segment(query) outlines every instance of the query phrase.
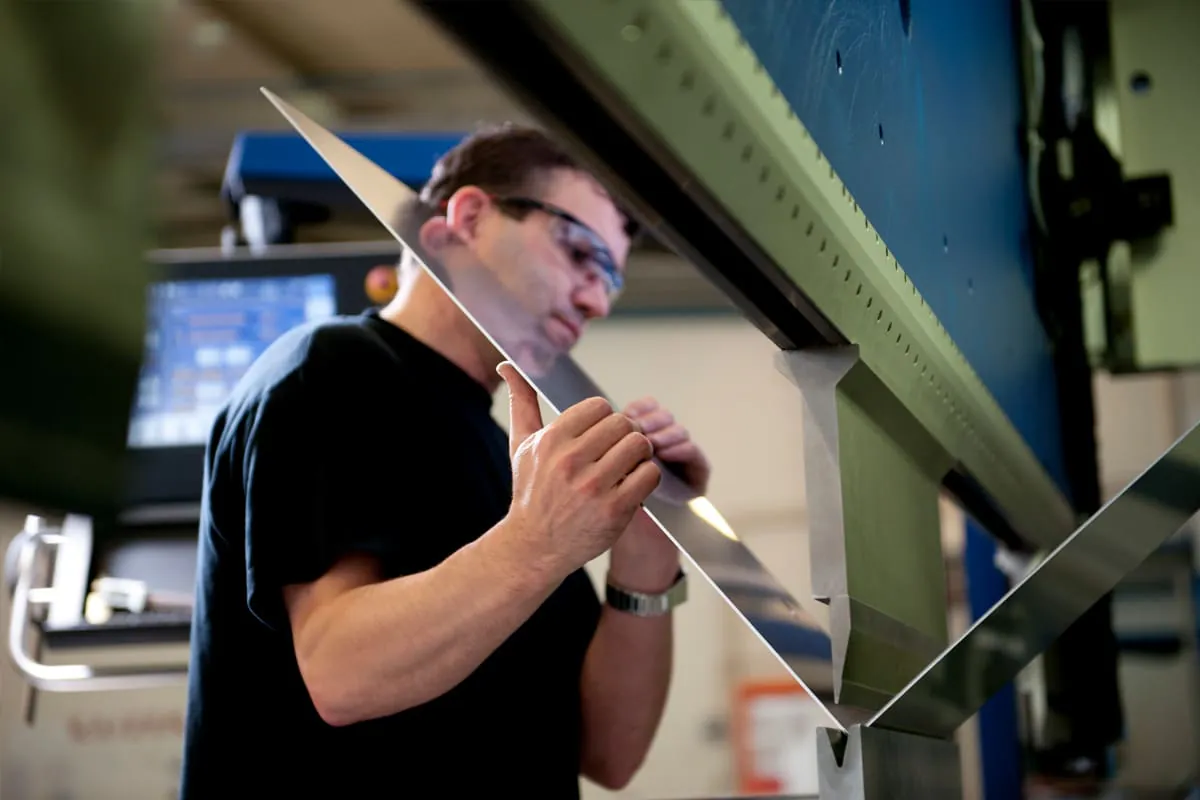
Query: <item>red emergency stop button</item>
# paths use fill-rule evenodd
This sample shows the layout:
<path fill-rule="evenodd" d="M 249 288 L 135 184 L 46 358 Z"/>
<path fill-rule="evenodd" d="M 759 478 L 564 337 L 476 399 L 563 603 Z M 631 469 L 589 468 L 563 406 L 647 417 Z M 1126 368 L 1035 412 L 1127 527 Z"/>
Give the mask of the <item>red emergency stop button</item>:
<path fill-rule="evenodd" d="M 366 277 L 364 287 L 366 295 L 373 304 L 384 305 L 391 301 L 398 289 L 396 265 L 378 265 L 370 270 Z"/>

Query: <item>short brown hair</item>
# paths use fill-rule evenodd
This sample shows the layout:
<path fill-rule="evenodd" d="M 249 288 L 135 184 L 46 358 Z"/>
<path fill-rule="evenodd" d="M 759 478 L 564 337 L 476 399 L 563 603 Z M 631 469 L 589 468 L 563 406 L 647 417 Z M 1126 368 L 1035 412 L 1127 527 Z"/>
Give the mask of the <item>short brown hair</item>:
<path fill-rule="evenodd" d="M 523 193 L 536 193 L 549 173 L 557 169 L 587 171 L 568 151 L 546 133 L 534 127 L 512 123 L 506 123 L 480 129 L 466 137 L 437 161 L 430 177 L 420 193 L 421 203 L 439 210 L 459 188 L 470 185 L 477 186 L 495 195 L 515 195 Z M 638 225 L 618 203 L 618 210 L 626 220 L 625 231 L 632 241 L 638 234 Z"/>

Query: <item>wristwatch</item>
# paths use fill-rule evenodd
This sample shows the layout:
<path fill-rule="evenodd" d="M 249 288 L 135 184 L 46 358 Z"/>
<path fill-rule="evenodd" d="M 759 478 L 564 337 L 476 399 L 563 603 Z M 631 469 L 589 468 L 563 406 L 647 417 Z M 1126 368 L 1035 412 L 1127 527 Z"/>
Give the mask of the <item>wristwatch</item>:
<path fill-rule="evenodd" d="M 687 600 L 687 576 L 681 568 L 671 588 L 661 594 L 650 594 L 627 590 L 615 585 L 610 580 L 606 584 L 606 603 L 617 610 L 643 617 L 650 617 L 665 614 Z"/>

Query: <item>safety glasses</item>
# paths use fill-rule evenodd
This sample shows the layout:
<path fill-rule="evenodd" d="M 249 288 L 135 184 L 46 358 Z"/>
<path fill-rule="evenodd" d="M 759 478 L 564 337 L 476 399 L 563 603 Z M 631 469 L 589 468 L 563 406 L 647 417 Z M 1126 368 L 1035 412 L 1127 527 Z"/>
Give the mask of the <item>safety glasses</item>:
<path fill-rule="evenodd" d="M 554 226 L 554 234 L 557 242 L 575 266 L 592 271 L 604 284 L 610 303 L 614 301 L 624 288 L 624 278 L 618 269 L 611 250 L 597 233 L 570 213 L 545 202 L 526 197 L 492 196 L 492 201 L 502 208 L 527 211 L 540 211 L 555 218 L 559 224 Z"/>

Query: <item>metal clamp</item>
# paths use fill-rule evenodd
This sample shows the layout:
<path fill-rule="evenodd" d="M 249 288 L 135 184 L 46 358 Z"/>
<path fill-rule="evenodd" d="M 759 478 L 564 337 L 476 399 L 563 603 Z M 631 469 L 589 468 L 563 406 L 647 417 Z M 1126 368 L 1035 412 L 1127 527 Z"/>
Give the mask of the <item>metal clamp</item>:
<path fill-rule="evenodd" d="M 45 529 L 38 518 L 31 517 L 24 528 L 10 544 L 6 556 L 6 578 L 13 595 L 8 636 L 8 649 L 11 660 L 26 681 L 37 690 L 56 692 L 80 692 L 145 689 L 177 684 L 186 680 L 187 664 L 142 666 L 95 666 L 83 664 L 49 665 L 40 662 L 25 649 L 34 608 L 48 605 L 55 593 L 51 587 L 33 587 L 35 565 L 41 549 L 57 546 L 62 537 L 52 530 Z"/>

